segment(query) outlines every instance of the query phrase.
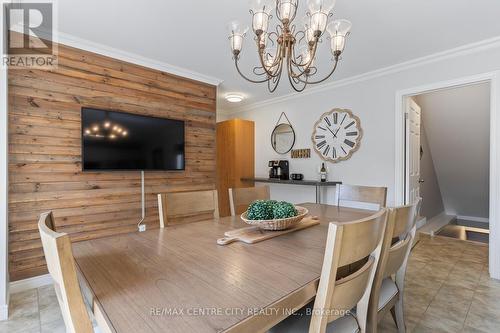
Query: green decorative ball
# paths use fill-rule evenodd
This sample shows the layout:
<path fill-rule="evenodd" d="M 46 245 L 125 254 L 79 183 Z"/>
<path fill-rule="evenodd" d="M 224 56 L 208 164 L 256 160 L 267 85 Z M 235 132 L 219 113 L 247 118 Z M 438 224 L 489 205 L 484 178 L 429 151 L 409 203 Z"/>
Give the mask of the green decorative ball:
<path fill-rule="evenodd" d="M 255 201 L 249 206 L 247 215 L 248 219 L 253 220 L 266 220 L 273 219 L 273 205 L 274 201 L 268 200 L 258 200 L 256 201 Z"/>
<path fill-rule="evenodd" d="M 247 218 L 250 220 L 266 220 L 286 218 L 296 216 L 298 213 L 293 204 L 284 201 L 278 202 L 275 200 L 258 200 L 250 204 L 247 211 Z"/>
<path fill-rule="evenodd" d="M 276 203 L 273 208 L 273 213 L 274 219 L 279 219 L 293 217 L 297 215 L 298 214 L 296 209 L 294 205 L 290 203 L 283 201 Z"/>

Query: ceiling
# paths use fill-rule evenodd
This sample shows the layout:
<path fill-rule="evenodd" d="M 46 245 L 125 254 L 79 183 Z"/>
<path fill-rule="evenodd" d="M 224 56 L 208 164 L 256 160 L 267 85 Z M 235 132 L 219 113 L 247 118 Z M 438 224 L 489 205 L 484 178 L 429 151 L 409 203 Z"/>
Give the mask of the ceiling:
<path fill-rule="evenodd" d="M 75 37 L 183 68 L 222 80 L 219 92 L 219 107 L 225 110 L 291 93 L 292 89 L 286 79 L 281 82 L 281 87 L 273 94 L 268 93 L 266 86 L 247 83 L 236 73 L 228 43 L 226 26 L 231 20 L 236 19 L 249 25 L 251 21 L 248 1 L 222 0 L 213 1 L 191 0 L 174 1 L 152 0 L 147 1 L 117 0 L 65 0 L 58 2 L 58 23 L 60 31 Z M 345 78 L 420 57 L 500 35 L 500 0 L 337 0 L 335 18 L 346 18 L 353 22 L 352 32 L 339 68 L 334 78 Z M 257 62 L 252 33 L 250 30 L 243 47 L 242 66 L 248 73 Z M 328 49 L 329 42 L 324 40 L 317 64 L 324 72 L 329 70 L 331 56 Z M 232 105 L 221 98 L 228 92 L 242 92 L 247 98 L 243 103 Z M 305 12 L 305 0 L 300 2 L 301 18 Z"/>

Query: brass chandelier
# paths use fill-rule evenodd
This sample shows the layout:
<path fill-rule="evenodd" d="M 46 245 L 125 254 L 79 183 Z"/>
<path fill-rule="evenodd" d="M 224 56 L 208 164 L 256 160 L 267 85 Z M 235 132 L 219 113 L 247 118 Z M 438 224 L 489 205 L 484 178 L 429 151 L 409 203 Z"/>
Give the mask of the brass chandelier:
<path fill-rule="evenodd" d="M 351 28 L 351 23 L 343 19 L 331 21 L 336 0 L 307 0 L 308 9 L 303 21 L 303 30 L 298 29 L 294 22 L 300 0 L 253 0 L 250 12 L 252 16 L 252 26 L 259 57 L 260 65 L 253 68 L 256 79 L 252 79 L 243 74 L 238 63 L 247 29 L 236 21 L 231 22 L 229 26 L 230 34 L 229 38 L 236 69 L 243 78 L 253 83 L 267 83 L 270 93 L 275 91 L 279 83 L 283 70 L 287 72 L 290 83 L 294 90 L 299 92 L 304 90 L 308 84 L 318 84 L 328 79 L 335 71 Z M 333 58 L 333 67 L 327 75 L 320 79 L 315 79 L 318 71 L 314 64 L 319 44 L 321 43 L 326 30 L 329 34 L 330 48 Z M 270 21 L 272 17 L 271 12 L 274 7 L 279 22 L 274 31 L 268 30 Z M 270 6 L 273 1 L 275 6 Z"/>

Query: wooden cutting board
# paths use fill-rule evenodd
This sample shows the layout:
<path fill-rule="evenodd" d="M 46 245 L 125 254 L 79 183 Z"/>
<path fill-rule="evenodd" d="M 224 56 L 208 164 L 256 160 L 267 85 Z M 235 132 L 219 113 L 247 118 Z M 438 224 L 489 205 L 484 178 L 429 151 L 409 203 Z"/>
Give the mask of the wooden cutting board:
<path fill-rule="evenodd" d="M 278 231 L 264 230 L 256 226 L 247 227 L 233 230 L 225 232 L 225 237 L 217 240 L 217 244 L 221 245 L 225 245 L 229 244 L 233 242 L 239 241 L 250 244 L 256 243 L 262 241 L 296 231 L 310 227 L 316 225 L 320 223 L 318 217 L 312 217 L 308 216 L 310 217 L 306 217 L 296 225 L 289 229 Z"/>

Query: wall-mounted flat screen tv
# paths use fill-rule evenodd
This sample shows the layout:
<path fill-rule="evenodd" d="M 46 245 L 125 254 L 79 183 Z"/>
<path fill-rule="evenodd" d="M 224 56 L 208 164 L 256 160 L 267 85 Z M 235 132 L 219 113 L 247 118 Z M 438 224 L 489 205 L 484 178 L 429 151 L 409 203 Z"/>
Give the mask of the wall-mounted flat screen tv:
<path fill-rule="evenodd" d="M 185 152 L 184 148 L 185 142 L 185 126 L 184 121 L 136 115 L 127 113 L 89 108 L 82 108 L 81 114 L 82 132 L 82 161 L 84 171 L 121 170 L 185 170 Z"/>

